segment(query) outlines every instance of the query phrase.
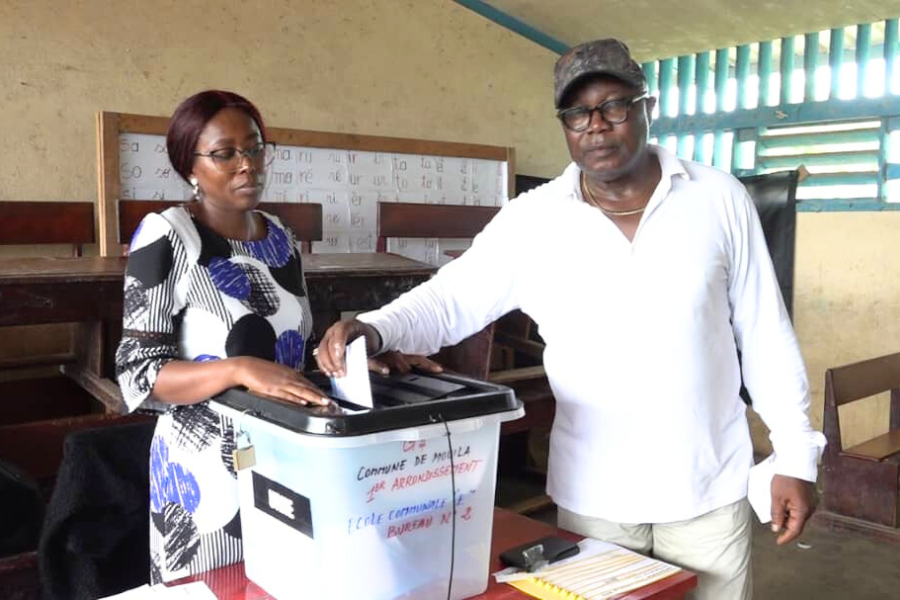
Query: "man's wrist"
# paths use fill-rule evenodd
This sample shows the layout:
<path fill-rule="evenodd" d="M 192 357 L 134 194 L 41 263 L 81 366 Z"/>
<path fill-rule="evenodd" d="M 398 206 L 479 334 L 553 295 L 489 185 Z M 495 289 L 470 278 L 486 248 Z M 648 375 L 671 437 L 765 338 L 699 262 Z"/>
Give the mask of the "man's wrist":
<path fill-rule="evenodd" d="M 378 329 L 374 326 L 368 323 L 361 321 L 357 321 L 362 325 L 364 334 L 367 341 L 367 351 L 369 356 L 375 356 L 383 352 L 383 339 Z"/>

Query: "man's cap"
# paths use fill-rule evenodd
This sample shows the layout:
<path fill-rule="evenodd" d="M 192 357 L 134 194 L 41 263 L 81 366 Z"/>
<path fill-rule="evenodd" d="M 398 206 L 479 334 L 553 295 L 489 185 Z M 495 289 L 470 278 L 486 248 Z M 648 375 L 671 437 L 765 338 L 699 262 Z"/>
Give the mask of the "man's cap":
<path fill-rule="evenodd" d="M 648 85 L 641 67 L 632 59 L 628 47 L 622 42 L 616 39 L 609 38 L 589 42 L 573 47 L 557 60 L 554 71 L 555 105 L 558 109 L 566 92 L 577 80 L 590 75 L 604 75 L 619 79 L 644 92 L 648 92 Z"/>

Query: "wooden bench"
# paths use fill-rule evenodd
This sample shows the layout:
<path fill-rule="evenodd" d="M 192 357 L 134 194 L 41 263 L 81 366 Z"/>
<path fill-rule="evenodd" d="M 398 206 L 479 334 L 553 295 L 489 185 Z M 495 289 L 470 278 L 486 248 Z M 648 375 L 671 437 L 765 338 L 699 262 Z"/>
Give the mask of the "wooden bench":
<path fill-rule="evenodd" d="M 72 246 L 72 255 L 81 257 L 84 244 L 91 244 L 95 242 L 93 204 L 89 202 L 66 202 L 0 201 L 0 245 L 47 245 L 54 244 Z"/>
<path fill-rule="evenodd" d="M 408 203 L 378 202 L 377 217 L 377 252 L 386 252 L 386 243 L 388 238 L 463 238 L 470 239 L 476 236 L 499 211 L 499 207 Z"/>
<path fill-rule="evenodd" d="M 900 439 L 900 352 L 848 365 L 827 369 L 825 380 L 824 433 L 828 442 L 824 453 L 825 519 L 831 523 L 895 536 L 900 541 Z M 843 448 L 838 408 L 885 392 L 890 392 L 889 432 L 848 448 Z"/>
<path fill-rule="evenodd" d="M 323 240 L 323 228 L 322 205 L 311 203 L 260 203 L 259 209 L 279 217 L 282 223 L 290 228 L 301 242 L 301 251 L 307 253 L 311 252 L 311 242 Z M 118 226 L 117 241 L 124 246 L 128 246 L 142 218 L 152 212 L 161 212 L 171 207 L 180 205 L 185 203 L 177 201 L 138 200 L 119 200 L 117 204 L 118 208 Z"/>

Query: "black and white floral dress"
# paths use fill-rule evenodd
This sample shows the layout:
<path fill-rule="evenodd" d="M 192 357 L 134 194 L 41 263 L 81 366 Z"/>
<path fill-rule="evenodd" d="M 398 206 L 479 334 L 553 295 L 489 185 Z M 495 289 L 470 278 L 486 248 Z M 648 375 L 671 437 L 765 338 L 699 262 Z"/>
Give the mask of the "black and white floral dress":
<path fill-rule="evenodd" d="M 193 218 L 186 208 L 178 207 L 145 217 L 133 239 L 125 277 L 123 335 L 116 358 L 118 380 L 129 409 L 143 408 L 161 411 L 150 450 L 150 523 L 151 582 L 169 581 L 242 560 L 241 529 L 235 472 L 231 461 L 235 440 L 231 422 L 210 409 L 206 401 L 186 406 L 172 406 L 155 401 L 150 394 L 161 367 L 170 360 L 212 361 L 235 356 L 254 356 L 301 369 L 312 323 L 298 245 L 292 235 L 274 216 L 260 212 L 268 229 L 265 239 L 247 242 L 223 238 Z"/>

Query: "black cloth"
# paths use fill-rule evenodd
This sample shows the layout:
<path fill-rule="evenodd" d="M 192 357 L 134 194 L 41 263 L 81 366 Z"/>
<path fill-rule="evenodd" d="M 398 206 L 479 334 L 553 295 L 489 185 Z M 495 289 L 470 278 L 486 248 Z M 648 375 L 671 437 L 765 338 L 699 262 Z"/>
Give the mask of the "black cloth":
<path fill-rule="evenodd" d="M 64 447 L 64 457 L 48 507 L 40 542 L 38 556 L 41 580 L 47 598 L 72 600 L 94 598 L 114 594 L 149 582 L 149 451 L 155 425 L 153 421 L 110 426 L 72 433 L 67 436 Z"/>
<path fill-rule="evenodd" d="M 0 460 L 0 557 L 8 556 L 28 551 L 32 551 L 36 548 L 44 512 L 44 503 L 36 482 L 28 475 L 10 463 Z"/>
<path fill-rule="evenodd" d="M 794 273 L 796 217 L 796 191 L 800 174 L 796 170 L 739 178 L 753 200 L 759 215 L 768 249 L 773 261 L 776 275 L 788 314 L 792 316 Z"/>
<path fill-rule="evenodd" d="M 796 191 L 799 181 L 799 172 L 795 170 L 774 173 L 748 176 L 739 178 L 751 197 L 758 212 L 769 252 L 773 261 L 776 276 L 788 315 L 792 318 L 794 278 L 795 241 L 796 227 Z M 740 394 L 746 405 L 752 405 L 752 398 L 742 382 Z M 741 355 L 738 351 L 738 359 L 741 360 Z"/>

